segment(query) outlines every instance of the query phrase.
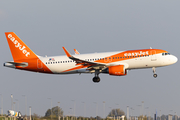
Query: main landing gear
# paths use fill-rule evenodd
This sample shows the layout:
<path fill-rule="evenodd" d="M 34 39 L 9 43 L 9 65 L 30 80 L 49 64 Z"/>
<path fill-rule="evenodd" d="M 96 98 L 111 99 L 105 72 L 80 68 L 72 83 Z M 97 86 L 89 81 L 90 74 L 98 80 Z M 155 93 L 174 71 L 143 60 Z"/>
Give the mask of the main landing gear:
<path fill-rule="evenodd" d="M 96 75 L 93 79 L 93 82 L 97 83 L 101 81 L 100 80 L 99 76 L 96 77 Z"/>
<path fill-rule="evenodd" d="M 155 72 L 155 67 L 152 67 L 153 73 L 154 73 L 153 76 L 155 79 L 157 77 L 156 70 Z"/>
<path fill-rule="evenodd" d="M 96 83 L 100 82 L 99 73 L 99 71 L 95 71 L 95 77 L 91 80 L 94 80 L 92 81 Z"/>

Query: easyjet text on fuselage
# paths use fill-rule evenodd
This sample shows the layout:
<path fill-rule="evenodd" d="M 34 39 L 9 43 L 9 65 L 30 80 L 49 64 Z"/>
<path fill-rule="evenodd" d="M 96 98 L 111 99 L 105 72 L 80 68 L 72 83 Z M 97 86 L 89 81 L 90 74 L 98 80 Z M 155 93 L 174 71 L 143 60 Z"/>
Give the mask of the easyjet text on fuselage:
<path fill-rule="evenodd" d="M 126 53 L 124 53 L 124 56 L 132 56 L 145 55 L 149 55 L 149 51 L 144 51 L 146 52 L 140 51 L 138 52 Z"/>

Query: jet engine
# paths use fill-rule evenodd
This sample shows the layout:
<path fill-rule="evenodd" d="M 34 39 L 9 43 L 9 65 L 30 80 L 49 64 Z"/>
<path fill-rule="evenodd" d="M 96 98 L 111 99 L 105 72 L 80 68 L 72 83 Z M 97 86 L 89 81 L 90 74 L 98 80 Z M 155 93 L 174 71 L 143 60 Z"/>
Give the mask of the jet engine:
<path fill-rule="evenodd" d="M 127 74 L 127 70 L 126 70 L 124 65 L 118 65 L 114 66 L 109 66 L 108 69 L 109 75 L 119 76 L 123 76 Z"/>

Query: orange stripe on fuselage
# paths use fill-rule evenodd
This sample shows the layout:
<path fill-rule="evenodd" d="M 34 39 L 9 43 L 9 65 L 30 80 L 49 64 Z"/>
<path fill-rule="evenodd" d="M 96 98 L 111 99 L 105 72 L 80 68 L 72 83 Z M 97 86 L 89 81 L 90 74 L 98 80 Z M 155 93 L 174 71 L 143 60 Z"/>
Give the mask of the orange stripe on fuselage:
<path fill-rule="evenodd" d="M 75 70 L 79 70 L 80 69 L 89 67 L 91 65 L 86 66 L 80 65 L 82 66 L 77 66 L 73 68 L 63 71 L 63 72 L 67 72 Z"/>

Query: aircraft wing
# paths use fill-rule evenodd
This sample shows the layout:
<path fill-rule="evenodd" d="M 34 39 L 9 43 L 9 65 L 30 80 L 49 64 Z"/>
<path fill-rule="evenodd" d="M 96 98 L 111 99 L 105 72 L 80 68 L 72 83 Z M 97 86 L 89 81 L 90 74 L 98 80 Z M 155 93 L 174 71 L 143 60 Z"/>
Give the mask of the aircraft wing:
<path fill-rule="evenodd" d="M 62 47 L 64 50 L 68 58 L 69 57 L 72 61 L 73 59 L 76 63 L 76 65 L 81 65 L 86 66 L 90 69 L 101 69 L 106 68 L 106 64 L 99 63 L 95 62 L 85 61 L 87 60 L 82 60 L 73 56 L 63 47 Z"/>

